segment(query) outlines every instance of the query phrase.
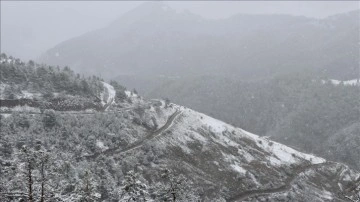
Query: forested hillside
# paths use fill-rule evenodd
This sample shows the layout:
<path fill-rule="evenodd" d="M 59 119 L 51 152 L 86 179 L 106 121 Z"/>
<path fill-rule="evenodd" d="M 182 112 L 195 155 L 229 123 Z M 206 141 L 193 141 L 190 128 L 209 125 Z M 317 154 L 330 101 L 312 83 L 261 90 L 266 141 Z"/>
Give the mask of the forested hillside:
<path fill-rule="evenodd" d="M 33 105 L 31 111 L 23 110 L 29 103 L 20 106 L 3 106 L 4 100 L 0 103 L 0 200 L 5 202 L 12 201 L 62 201 L 66 202 L 81 201 L 174 201 L 184 202 L 207 201 L 312 201 L 345 201 L 349 198 L 355 199 L 358 193 L 356 189 L 359 185 L 360 173 L 343 164 L 334 162 L 312 155 L 303 153 L 286 146 L 251 133 L 185 107 L 171 103 L 167 100 L 146 100 L 134 92 L 127 91 L 119 84 L 115 82 L 105 83 L 99 78 L 92 77 L 87 79 L 77 76 L 69 69 L 58 69 L 43 65 L 27 64 L 4 56 L 0 68 L 6 74 L 2 79 L 2 86 L 16 87 L 19 91 L 6 101 L 23 100 L 22 96 L 28 96 L 27 100 L 45 103 L 57 98 L 57 92 L 62 92 L 66 98 L 75 97 L 77 101 L 68 103 L 67 108 L 58 108 L 47 105 L 41 110 L 42 106 Z M 102 110 L 72 111 L 72 106 L 77 106 L 80 98 L 90 100 L 97 96 Z M 77 86 L 83 79 L 88 83 L 103 85 L 102 92 L 96 92 L 92 86 L 89 91 Z M 44 96 L 45 85 L 39 84 L 43 79 L 50 88 L 51 97 Z M 57 83 L 56 78 L 62 75 L 73 85 Z M 350 133 L 356 130 L 355 126 L 346 131 Z"/>
<path fill-rule="evenodd" d="M 12 108 L 18 106 L 25 106 L 43 109 L 54 109 L 62 111 L 67 111 L 72 110 L 76 111 L 90 109 L 97 110 L 101 110 L 104 104 L 102 102 L 107 91 L 104 87 L 103 80 L 96 76 L 88 77 L 75 73 L 68 67 L 62 68 L 40 64 L 30 61 L 26 63 L 11 56 L 7 57 L 5 53 L 1 54 L 0 71 L 0 94 L 2 111 L 8 111 Z M 122 97 L 124 100 L 125 88 L 115 82 L 113 82 L 118 92 L 118 98 Z"/>
<path fill-rule="evenodd" d="M 308 201 L 314 199 L 321 201 L 346 201 L 345 196 L 350 197 L 358 193 L 347 189 L 353 187 L 360 174 L 344 165 L 299 152 L 280 144 L 254 135 L 192 110 L 170 104 L 166 106 L 164 101 L 150 103 L 134 99 L 133 109 L 112 108 L 116 111 L 88 114 L 70 114 L 54 112 L 34 115 L 14 113 L 7 118 L 1 117 L 0 145 L 0 175 L 0 200 L 5 201 L 14 201 L 31 197 L 36 200 L 41 199 L 59 201 L 127 201 L 175 201 L 190 202 L 199 199 L 206 201 L 252 201 L 271 200 Z"/>
<path fill-rule="evenodd" d="M 146 96 L 151 97 L 167 97 L 173 102 L 193 108 L 257 134 L 267 136 L 305 151 L 329 157 L 332 159 L 345 162 L 359 169 L 359 163 L 352 158 L 343 158 L 343 151 L 346 149 L 346 153 L 359 152 L 359 148 L 345 147 L 329 142 L 336 134 L 341 133 L 348 127 L 359 122 L 360 112 L 360 85 L 345 85 L 341 83 L 337 85 L 329 81 L 324 81 L 305 74 L 289 75 L 279 76 L 274 79 L 259 81 L 248 82 L 216 77 L 194 77 L 186 80 L 176 79 L 165 83 Z M 354 142 L 359 143 L 355 133 L 352 137 Z M 328 155 L 329 147 L 337 148 Z"/>

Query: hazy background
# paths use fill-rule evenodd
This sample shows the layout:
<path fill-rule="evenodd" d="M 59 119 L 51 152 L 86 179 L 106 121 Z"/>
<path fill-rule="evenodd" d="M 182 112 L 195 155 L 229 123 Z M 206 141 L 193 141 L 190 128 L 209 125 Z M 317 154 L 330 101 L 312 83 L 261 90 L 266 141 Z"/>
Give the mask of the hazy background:
<path fill-rule="evenodd" d="M 5 52 L 25 60 L 31 59 L 35 59 L 40 55 L 57 44 L 68 39 L 96 29 L 104 27 L 128 11 L 143 3 L 144 2 L 126 2 L 108 1 L 104 2 L 96 1 L 78 1 L 74 2 L 66 1 L 33 1 L 29 2 L 23 1 L 1 1 L 1 52 Z M 278 13 L 296 15 L 301 15 L 309 17 L 322 18 L 339 13 L 357 9 L 359 8 L 359 2 L 355 1 L 344 2 L 338 1 L 321 2 L 313 1 L 308 2 L 304 1 L 298 2 L 293 1 L 285 2 L 281 1 L 279 2 L 273 1 L 269 2 L 263 1 L 250 2 L 246 1 L 236 2 L 237 1 L 224 2 L 193 2 L 174 1 L 165 3 L 177 11 L 188 10 L 203 17 L 212 19 L 225 18 L 240 13 L 265 14 Z"/>
<path fill-rule="evenodd" d="M 344 2 L 297 1 L 281 2 L 143 2 L 1 2 L 1 51 L 24 60 L 33 59 L 37 62 L 55 66 L 68 66 L 78 74 L 71 77 L 78 78 L 95 75 L 107 80 L 115 80 L 128 89 L 134 89 L 146 98 L 169 98 L 171 102 L 191 108 L 256 134 L 266 136 L 301 150 L 344 162 L 359 169 L 360 141 L 360 82 L 360 49 L 360 17 L 359 2 L 354 1 Z M 53 82 L 52 74 L 37 81 L 40 86 L 44 81 Z M 68 86 L 73 89 L 72 84 L 63 79 L 59 79 L 59 86 Z M 8 67 L 10 78 L 20 72 Z M 24 82 L 21 76 L 17 81 Z"/>

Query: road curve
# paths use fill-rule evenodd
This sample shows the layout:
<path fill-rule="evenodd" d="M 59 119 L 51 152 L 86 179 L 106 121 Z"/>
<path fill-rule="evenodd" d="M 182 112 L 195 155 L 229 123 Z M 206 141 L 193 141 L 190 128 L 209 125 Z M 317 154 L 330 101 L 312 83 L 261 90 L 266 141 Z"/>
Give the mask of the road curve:
<path fill-rule="evenodd" d="M 276 188 L 269 189 L 249 190 L 241 193 L 230 198 L 225 201 L 230 202 L 235 202 L 242 201 L 251 197 L 276 193 L 284 192 L 290 190 L 292 186 L 291 185 L 300 174 L 307 171 L 307 170 L 320 168 L 321 166 L 332 164 L 332 162 L 325 162 L 323 163 L 317 164 L 313 164 L 297 168 L 287 180 L 286 178 L 285 184 Z"/>
<path fill-rule="evenodd" d="M 103 154 L 104 155 L 111 155 L 117 153 L 122 153 L 127 152 L 133 149 L 140 147 L 146 142 L 158 136 L 163 132 L 170 128 L 177 116 L 181 114 L 181 111 L 178 110 L 172 114 L 168 119 L 166 123 L 161 127 L 155 131 L 148 135 L 146 137 L 135 142 L 126 148 L 122 150 L 120 150 L 117 148 L 113 148 L 106 150 L 102 152 L 98 152 L 91 155 L 85 156 L 84 157 L 84 158 L 89 159 L 94 159 Z"/>

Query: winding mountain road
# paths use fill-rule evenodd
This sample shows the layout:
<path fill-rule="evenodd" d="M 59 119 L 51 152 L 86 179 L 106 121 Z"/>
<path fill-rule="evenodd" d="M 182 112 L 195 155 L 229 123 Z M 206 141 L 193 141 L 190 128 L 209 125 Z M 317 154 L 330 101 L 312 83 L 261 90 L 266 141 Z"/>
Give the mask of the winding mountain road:
<path fill-rule="evenodd" d="M 312 169 L 316 169 L 321 167 L 324 166 L 332 164 L 332 162 L 325 162 L 323 163 L 317 164 L 313 164 L 297 168 L 292 174 L 289 178 L 287 178 L 283 185 L 275 188 L 269 189 L 250 190 L 243 192 L 228 199 L 227 198 L 227 202 L 237 202 L 245 200 L 251 197 L 265 195 L 271 194 L 284 192 L 290 190 L 292 186 L 292 184 L 300 174 Z"/>
<path fill-rule="evenodd" d="M 135 142 L 126 148 L 121 150 L 118 148 L 113 148 L 106 150 L 102 152 L 98 152 L 91 155 L 83 156 L 84 158 L 89 159 L 94 159 L 98 157 L 100 155 L 111 155 L 117 153 L 124 153 L 134 149 L 140 147 L 146 142 L 150 140 L 155 138 L 160 135 L 165 131 L 171 127 L 174 121 L 174 120 L 183 112 L 178 110 L 172 114 L 168 119 L 166 123 L 161 127 L 155 131 L 146 136 L 146 137 Z"/>

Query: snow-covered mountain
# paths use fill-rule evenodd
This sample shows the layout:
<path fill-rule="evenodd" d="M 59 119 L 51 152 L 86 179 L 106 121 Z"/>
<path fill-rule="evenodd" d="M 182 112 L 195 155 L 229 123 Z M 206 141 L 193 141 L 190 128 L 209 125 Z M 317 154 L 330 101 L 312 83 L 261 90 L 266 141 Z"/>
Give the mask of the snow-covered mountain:
<path fill-rule="evenodd" d="M 122 190 L 128 171 L 134 171 L 143 176 L 135 181 L 146 184 L 149 201 L 159 201 L 157 193 L 159 184 L 165 183 L 161 177 L 161 171 L 165 168 L 188 180 L 187 186 L 191 188 L 192 198 L 183 201 L 195 201 L 195 196 L 205 201 L 346 201 L 345 197 L 356 193 L 351 189 L 360 177 L 360 173 L 350 169 L 345 165 L 300 152 L 281 144 L 253 134 L 188 108 L 160 100 L 146 100 L 133 93 L 125 91 L 126 99 L 118 99 L 116 87 L 104 82 L 105 90 L 101 95 L 101 100 L 106 103 L 106 109 L 84 113 L 72 113 L 65 111 L 48 111 L 38 114 L 30 114 L 19 112 L 1 118 L 0 148 L 0 193 L 18 193 L 17 197 L 26 192 L 27 177 L 22 175 L 27 164 L 21 151 L 24 145 L 40 154 L 47 153 L 51 160 L 48 166 L 47 185 L 56 198 L 66 201 L 76 201 L 83 196 L 83 183 L 90 172 L 92 180 L 92 195 L 99 201 L 123 200 L 118 192 Z M 41 177 L 38 171 L 33 171 L 35 186 Z M 15 200 L 16 196 L 4 194 L 3 199 Z M 38 196 L 39 192 L 35 188 L 34 195 Z"/>

